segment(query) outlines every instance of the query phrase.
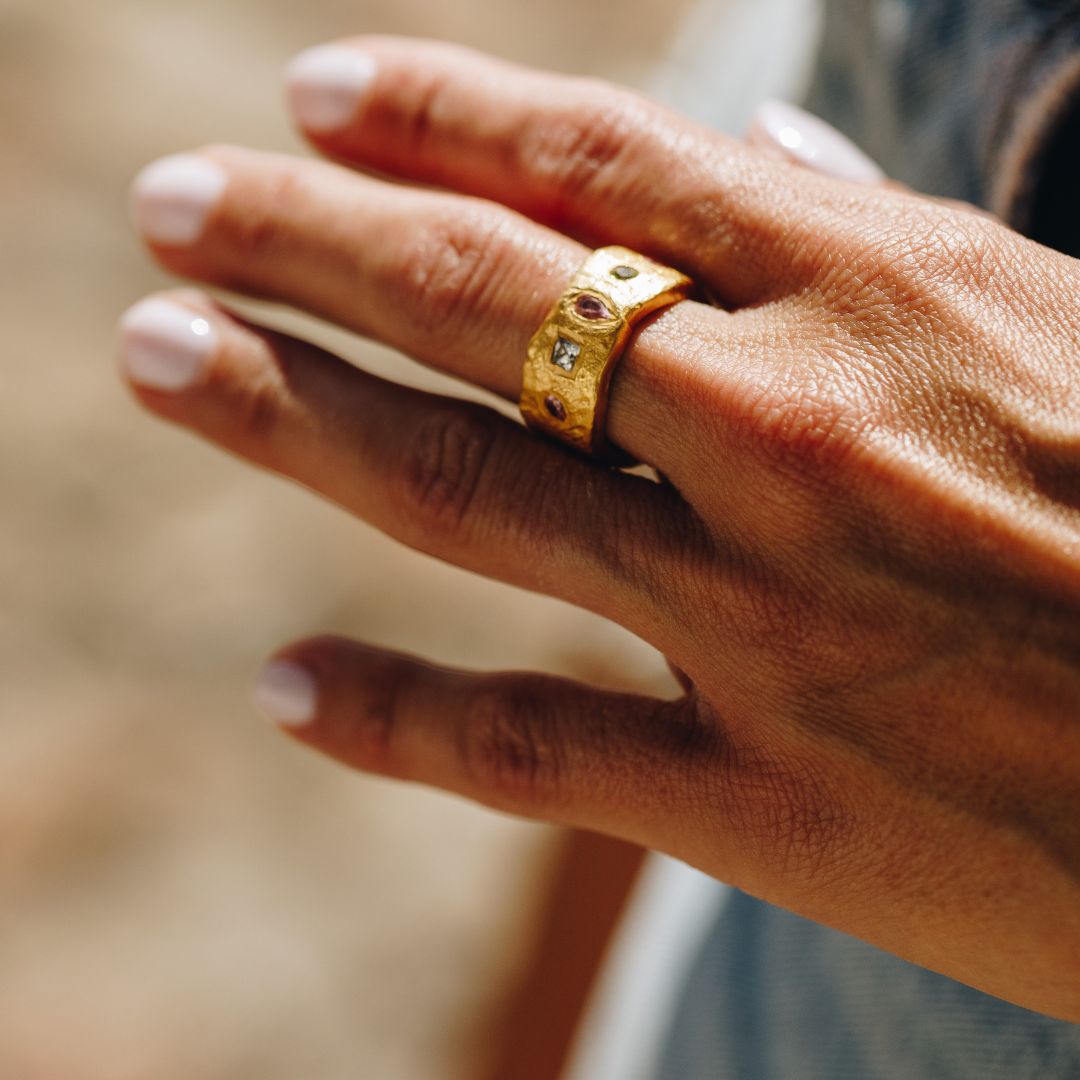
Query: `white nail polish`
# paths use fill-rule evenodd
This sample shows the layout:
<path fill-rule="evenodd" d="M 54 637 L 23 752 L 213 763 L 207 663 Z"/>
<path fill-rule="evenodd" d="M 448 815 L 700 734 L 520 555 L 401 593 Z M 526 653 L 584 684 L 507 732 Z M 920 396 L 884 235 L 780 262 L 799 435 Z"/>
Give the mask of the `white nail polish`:
<path fill-rule="evenodd" d="M 840 179 L 866 183 L 877 183 L 885 180 L 885 174 L 870 158 L 849 139 L 826 122 L 802 109 L 785 102 L 769 101 L 761 104 L 751 125 L 771 140 L 790 158 L 818 172 Z"/>
<path fill-rule="evenodd" d="M 136 176 L 132 188 L 132 215 L 136 228 L 147 240 L 164 245 L 188 246 L 199 238 L 209 214 L 224 192 L 228 177 L 221 167 L 205 158 L 190 153 L 163 158 L 148 165 Z"/>
<path fill-rule="evenodd" d="M 300 126 L 315 133 L 330 133 L 344 128 L 355 116 L 361 101 L 375 75 L 376 65 L 372 57 L 361 50 L 339 45 L 322 45 L 306 50 L 295 57 L 286 67 L 286 89 L 290 110 Z"/>
<path fill-rule="evenodd" d="M 197 380 L 206 358 L 217 348 L 217 337 L 209 320 L 197 313 L 171 301 L 160 298 L 149 298 L 134 305 L 121 319 L 119 341 L 121 360 L 128 377 L 135 384 L 152 389 L 176 392 L 184 389 Z"/>
<path fill-rule="evenodd" d="M 258 675 L 251 693 L 255 704 L 272 722 L 287 727 L 301 727 L 311 722 L 315 717 L 317 705 L 317 688 L 313 676 L 303 667 L 290 661 L 276 660 L 267 664 Z"/>

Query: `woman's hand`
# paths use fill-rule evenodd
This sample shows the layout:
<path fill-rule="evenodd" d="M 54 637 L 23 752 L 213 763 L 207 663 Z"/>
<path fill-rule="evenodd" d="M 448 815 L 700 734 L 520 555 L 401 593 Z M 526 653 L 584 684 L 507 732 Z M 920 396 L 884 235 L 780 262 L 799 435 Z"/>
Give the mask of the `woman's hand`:
<path fill-rule="evenodd" d="M 191 292 L 143 302 L 124 319 L 125 367 L 143 404 L 254 461 L 310 486 L 408 544 L 484 574 L 573 601 L 623 624 L 664 651 L 686 679 L 679 701 L 647 700 L 537 675 L 456 673 L 338 639 L 291 645 L 263 675 L 261 699 L 299 739 L 360 768 L 438 785 L 503 809 L 611 833 L 669 852 L 755 894 L 1021 1005 L 1080 1021 L 1080 263 L 1027 241 L 981 215 L 895 190 L 835 181 L 766 157 L 609 86 L 527 72 L 446 46 L 370 38 L 303 58 L 293 70 L 291 101 L 319 149 L 346 164 L 455 192 L 397 186 L 332 165 L 224 147 L 150 167 L 136 186 L 136 217 L 157 258 L 175 273 L 310 310 L 514 401 L 527 341 L 591 245 L 623 244 L 684 270 L 729 310 L 683 302 L 643 326 L 615 373 L 608 428 L 611 440 L 661 472 L 668 484 L 605 469 L 537 439 L 495 411 L 382 382 L 311 346 L 246 324 Z"/>

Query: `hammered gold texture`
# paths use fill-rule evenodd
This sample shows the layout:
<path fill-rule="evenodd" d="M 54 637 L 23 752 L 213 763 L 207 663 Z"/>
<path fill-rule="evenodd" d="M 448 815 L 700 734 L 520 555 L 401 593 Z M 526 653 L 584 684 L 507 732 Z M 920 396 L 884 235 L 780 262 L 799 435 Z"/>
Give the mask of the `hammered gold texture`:
<path fill-rule="evenodd" d="M 693 283 L 685 275 L 623 247 L 604 247 L 590 254 L 530 341 L 524 366 L 520 409 L 528 426 L 592 456 L 618 463 L 622 455 L 604 439 L 604 431 L 611 376 L 636 324 L 652 313 L 686 298 Z M 569 372 L 552 359 L 559 337 L 581 348 Z M 575 310 L 581 297 L 592 298 L 585 303 L 601 302 L 609 311 L 611 318 L 589 319 Z M 544 402 L 554 397 L 565 412 L 565 419 L 552 414 Z M 624 265 L 637 272 L 632 278 L 621 278 L 613 272 Z"/>

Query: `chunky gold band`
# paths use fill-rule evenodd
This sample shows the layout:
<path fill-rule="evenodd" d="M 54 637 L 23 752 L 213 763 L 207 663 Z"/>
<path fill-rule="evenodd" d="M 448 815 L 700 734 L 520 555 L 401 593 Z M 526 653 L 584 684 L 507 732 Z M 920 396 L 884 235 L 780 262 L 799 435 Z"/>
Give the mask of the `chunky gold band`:
<path fill-rule="evenodd" d="M 529 343 L 524 369 L 520 409 L 529 427 L 552 436 L 587 454 L 618 462 L 624 457 L 604 440 L 604 429 L 609 386 L 614 366 L 626 345 L 635 325 L 647 316 L 686 297 L 693 283 L 685 275 L 623 247 L 605 247 L 593 252 L 573 278 Z"/>

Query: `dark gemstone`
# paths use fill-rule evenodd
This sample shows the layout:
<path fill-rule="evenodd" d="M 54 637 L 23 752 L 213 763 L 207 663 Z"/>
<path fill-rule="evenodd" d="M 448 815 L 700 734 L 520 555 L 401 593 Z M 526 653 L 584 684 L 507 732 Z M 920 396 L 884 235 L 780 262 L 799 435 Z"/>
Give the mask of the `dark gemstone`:
<path fill-rule="evenodd" d="M 567 415 L 565 406 L 561 400 L 553 394 L 549 394 L 544 399 L 544 405 L 549 414 L 555 419 L 560 422 L 565 421 Z"/>
<path fill-rule="evenodd" d="M 604 302 L 597 297 L 587 294 L 583 294 L 576 299 L 574 311 L 583 318 L 594 321 L 612 318 L 612 313 Z"/>
<path fill-rule="evenodd" d="M 638 276 L 639 271 L 632 267 L 625 265 L 620 265 L 615 267 L 611 271 L 611 275 L 621 280 L 628 280 Z"/>
<path fill-rule="evenodd" d="M 581 345 L 560 336 L 554 345 L 551 358 L 551 362 L 565 371 L 571 372 L 581 351 Z"/>

